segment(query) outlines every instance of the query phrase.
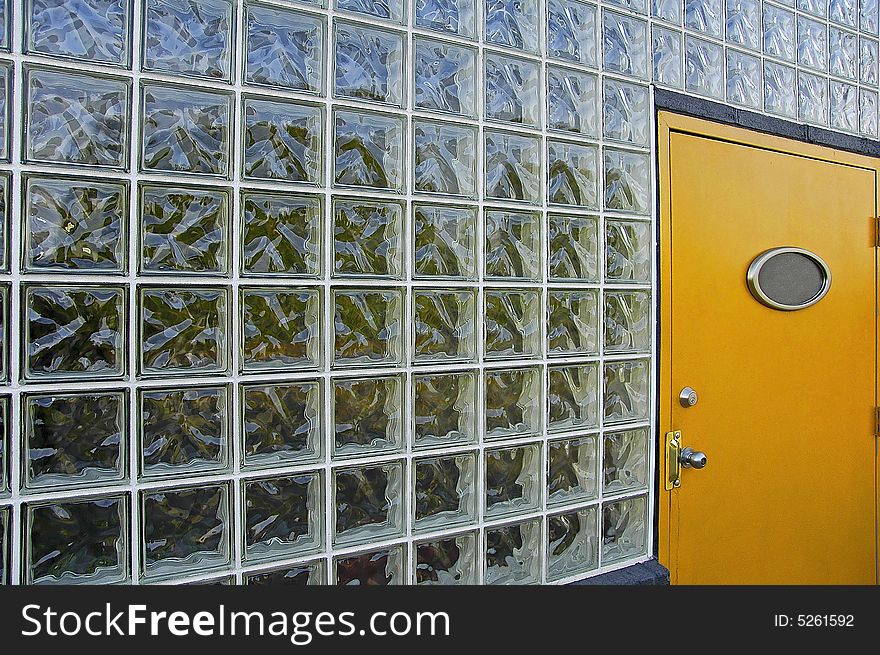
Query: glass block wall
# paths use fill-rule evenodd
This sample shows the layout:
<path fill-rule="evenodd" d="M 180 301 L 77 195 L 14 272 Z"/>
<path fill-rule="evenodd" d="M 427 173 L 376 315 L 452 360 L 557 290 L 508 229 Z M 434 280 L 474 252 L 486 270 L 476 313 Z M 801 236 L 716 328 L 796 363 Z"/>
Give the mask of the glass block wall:
<path fill-rule="evenodd" d="M 650 83 L 856 134 L 877 137 L 878 13 L 877 1 L 658 0 L 597 4 L 575 0 L 336 0 L 332 6 L 279 0 L 5 0 L 0 3 L 0 198 L 2 341 L 0 404 L 0 580 L 13 583 L 208 582 L 248 584 L 514 584 L 571 581 L 646 559 L 652 551 L 654 320 Z"/>

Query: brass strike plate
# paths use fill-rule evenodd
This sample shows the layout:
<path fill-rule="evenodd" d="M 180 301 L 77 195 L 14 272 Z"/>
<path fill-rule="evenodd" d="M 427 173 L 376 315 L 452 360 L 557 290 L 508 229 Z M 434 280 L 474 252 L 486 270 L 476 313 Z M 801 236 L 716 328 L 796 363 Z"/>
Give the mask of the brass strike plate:
<path fill-rule="evenodd" d="M 681 468 L 680 458 L 681 452 L 681 431 L 670 431 L 665 434 L 665 446 L 666 452 L 665 463 L 666 473 L 664 483 L 666 491 L 672 490 L 681 486 L 680 476 Z"/>

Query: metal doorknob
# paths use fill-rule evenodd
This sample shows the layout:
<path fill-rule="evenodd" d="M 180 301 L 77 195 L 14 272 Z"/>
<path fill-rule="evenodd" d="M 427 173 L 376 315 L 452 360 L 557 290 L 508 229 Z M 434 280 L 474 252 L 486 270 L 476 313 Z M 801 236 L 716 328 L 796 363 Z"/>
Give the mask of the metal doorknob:
<path fill-rule="evenodd" d="M 687 468 L 701 469 L 705 467 L 707 463 L 707 457 L 705 453 L 687 447 L 682 449 L 679 458 L 682 465 Z"/>

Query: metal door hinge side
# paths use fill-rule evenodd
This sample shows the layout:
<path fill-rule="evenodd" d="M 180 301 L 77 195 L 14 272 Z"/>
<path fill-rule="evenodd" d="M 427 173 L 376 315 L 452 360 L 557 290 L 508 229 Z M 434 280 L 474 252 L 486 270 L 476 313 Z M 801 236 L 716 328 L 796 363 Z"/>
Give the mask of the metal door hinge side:
<path fill-rule="evenodd" d="M 874 412 L 874 437 L 880 437 L 880 407 L 875 407 Z"/>
<path fill-rule="evenodd" d="M 880 247 L 880 216 L 874 217 L 874 247 Z"/>

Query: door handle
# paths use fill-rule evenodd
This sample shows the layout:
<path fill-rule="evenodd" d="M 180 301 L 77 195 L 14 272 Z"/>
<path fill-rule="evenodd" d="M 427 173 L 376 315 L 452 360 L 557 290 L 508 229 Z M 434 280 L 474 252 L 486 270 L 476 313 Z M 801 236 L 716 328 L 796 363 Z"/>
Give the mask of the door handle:
<path fill-rule="evenodd" d="M 671 490 L 681 486 L 681 468 L 703 469 L 707 463 L 707 457 L 704 453 L 689 447 L 682 447 L 681 443 L 682 431 L 670 431 L 665 434 L 666 457 L 665 462 L 665 474 L 664 485 L 666 490 Z"/>
<path fill-rule="evenodd" d="M 707 465 L 707 456 L 702 452 L 688 447 L 681 450 L 680 457 L 681 464 L 686 468 L 702 469 Z"/>

